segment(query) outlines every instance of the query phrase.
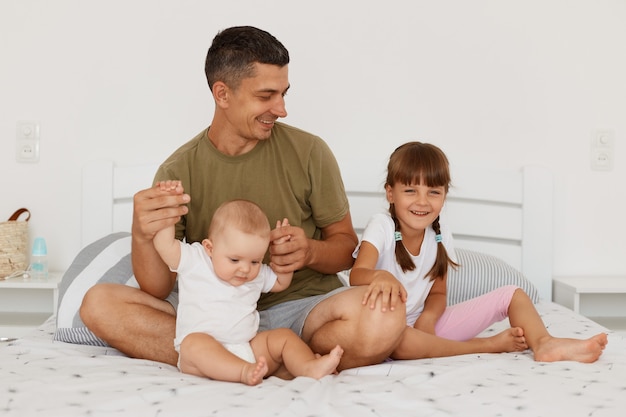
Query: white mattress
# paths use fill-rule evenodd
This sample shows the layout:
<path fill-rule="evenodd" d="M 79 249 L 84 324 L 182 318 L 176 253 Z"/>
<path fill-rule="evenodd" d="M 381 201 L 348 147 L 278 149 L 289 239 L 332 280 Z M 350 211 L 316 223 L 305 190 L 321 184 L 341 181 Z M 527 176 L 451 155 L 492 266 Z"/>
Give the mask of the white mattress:
<path fill-rule="evenodd" d="M 273 377 L 254 387 L 233 383 L 218 382 L 183 374 L 174 367 L 154 362 L 127 358 L 114 349 L 67 344 L 51 341 L 55 323 L 52 317 L 36 332 L 20 340 L 0 345 L 0 416 L 188 416 L 394 416 L 559 416 L 624 416 L 626 407 L 626 342 L 620 334 L 610 333 L 608 347 L 599 361 L 593 364 L 581 364 L 572 362 L 536 363 L 529 353 L 467 355 L 447 358 L 387 362 L 379 365 L 354 369 L 318 381 L 302 377 L 287 382 Z M 583 338 L 606 329 L 554 303 L 541 302 L 537 306 L 552 335 Z M 504 328 L 505 322 L 490 328 L 491 332 Z"/>

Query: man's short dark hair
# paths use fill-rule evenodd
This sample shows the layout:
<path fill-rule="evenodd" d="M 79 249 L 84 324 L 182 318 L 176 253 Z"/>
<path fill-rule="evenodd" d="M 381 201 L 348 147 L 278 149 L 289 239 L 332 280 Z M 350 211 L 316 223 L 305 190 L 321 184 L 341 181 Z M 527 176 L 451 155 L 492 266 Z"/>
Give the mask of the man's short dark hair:
<path fill-rule="evenodd" d="M 244 78 L 254 77 L 254 64 L 257 63 L 274 65 L 282 67 L 289 63 L 289 53 L 282 43 L 269 33 L 260 29 L 249 26 L 239 26 L 222 30 L 215 37 L 208 51 L 205 63 L 205 73 L 211 91 L 216 81 L 222 81 L 231 88 L 236 89 Z"/>

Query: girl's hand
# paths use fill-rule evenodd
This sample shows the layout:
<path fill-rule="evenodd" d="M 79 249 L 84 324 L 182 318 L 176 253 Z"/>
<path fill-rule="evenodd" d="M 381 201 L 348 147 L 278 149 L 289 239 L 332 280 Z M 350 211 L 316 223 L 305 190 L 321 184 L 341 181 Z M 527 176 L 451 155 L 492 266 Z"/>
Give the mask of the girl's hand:
<path fill-rule="evenodd" d="M 394 311 L 399 302 L 405 303 L 407 298 L 407 294 L 406 290 L 400 282 L 391 274 L 386 271 L 379 271 L 377 275 L 369 285 L 363 297 L 362 304 L 365 305 L 369 305 L 369 309 L 374 309 L 378 298 L 380 297 L 381 301 L 381 311 L 385 312 L 389 310 Z"/>

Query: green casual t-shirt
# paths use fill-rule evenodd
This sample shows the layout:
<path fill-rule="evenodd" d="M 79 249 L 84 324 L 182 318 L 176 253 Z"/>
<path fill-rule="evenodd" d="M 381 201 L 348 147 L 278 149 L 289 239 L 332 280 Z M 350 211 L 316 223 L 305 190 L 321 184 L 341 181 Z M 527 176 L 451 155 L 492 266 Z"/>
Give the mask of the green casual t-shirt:
<path fill-rule="evenodd" d="M 228 156 L 218 151 L 208 138 L 206 129 L 178 149 L 161 165 L 156 174 L 155 181 L 171 179 L 181 180 L 185 190 L 191 197 L 188 214 L 176 225 L 176 236 L 190 243 L 202 241 L 206 237 L 211 219 L 218 206 L 226 201 L 234 199 L 246 199 L 257 203 L 264 211 L 273 229 L 277 220 L 288 219 L 291 225 L 301 227 L 308 238 L 321 239 L 321 229 L 344 218 L 350 209 L 337 162 L 326 143 L 319 137 L 282 123 L 275 123 L 269 139 L 261 141 L 248 153 L 236 156 Z M 335 275 L 326 275 L 307 268 L 296 271 L 290 287 L 282 292 L 263 294 L 258 305 L 261 310 L 283 302 L 325 293 L 343 285 Z M 267 253 L 265 261 L 270 261 Z"/>

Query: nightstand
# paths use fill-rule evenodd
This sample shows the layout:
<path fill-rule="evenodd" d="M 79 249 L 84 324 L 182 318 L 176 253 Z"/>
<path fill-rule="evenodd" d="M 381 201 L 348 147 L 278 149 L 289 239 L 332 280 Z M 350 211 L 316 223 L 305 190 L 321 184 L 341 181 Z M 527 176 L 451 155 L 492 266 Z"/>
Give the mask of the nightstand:
<path fill-rule="evenodd" d="M 58 289 L 63 273 L 51 272 L 46 280 L 15 278 L 0 281 L 0 338 L 13 338 L 20 337 L 39 326 L 53 314 L 57 311 Z"/>
<path fill-rule="evenodd" d="M 568 277 L 554 277 L 553 282 L 553 301 L 571 309 L 612 330 L 626 332 L 626 276 L 570 276 Z"/>

